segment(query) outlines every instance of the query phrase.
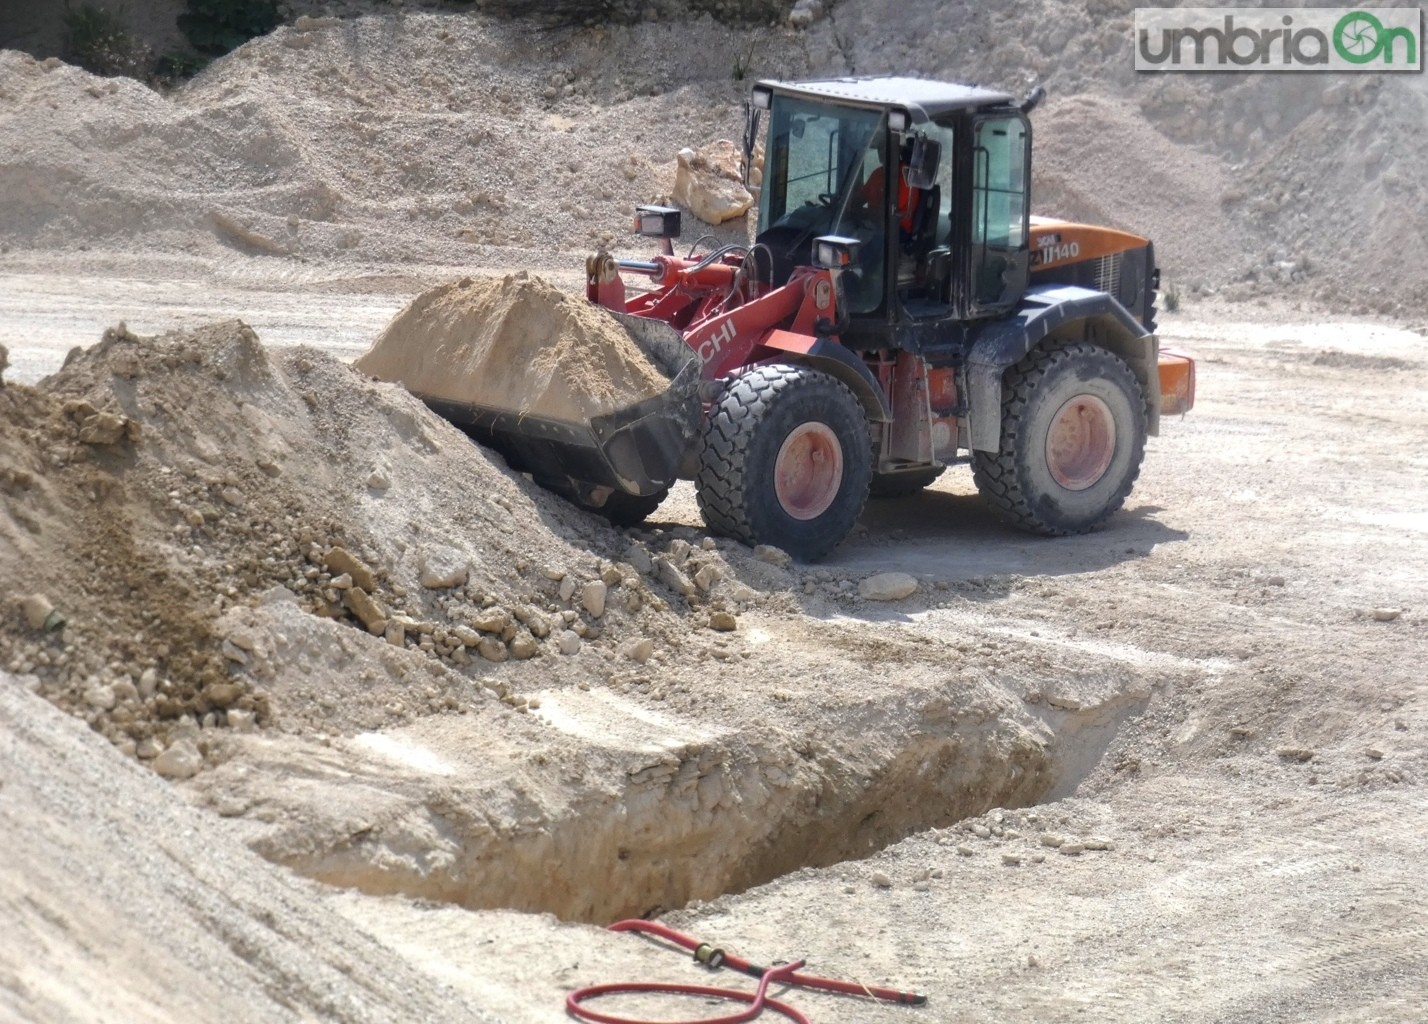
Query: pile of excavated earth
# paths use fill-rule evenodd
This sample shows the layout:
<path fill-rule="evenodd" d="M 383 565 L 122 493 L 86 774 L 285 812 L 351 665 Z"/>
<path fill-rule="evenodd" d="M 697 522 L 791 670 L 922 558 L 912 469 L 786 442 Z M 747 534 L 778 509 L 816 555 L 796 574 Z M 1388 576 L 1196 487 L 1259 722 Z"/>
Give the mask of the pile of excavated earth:
<path fill-rule="evenodd" d="M 242 322 L 229 322 L 182 335 L 141 339 L 120 325 L 38 388 L 13 384 L 0 391 L 6 445 L 0 457 L 6 578 L 34 586 L 21 603 L 30 629 L 0 631 L 0 666 L 35 679 L 40 692 L 164 774 L 187 777 L 199 769 L 215 728 L 364 728 L 495 700 L 525 708 L 515 689 L 535 676 L 475 679 L 471 668 L 570 656 L 591 645 L 604 663 L 642 665 L 673 626 L 668 600 L 694 601 L 718 627 L 732 628 L 733 591 L 716 555 L 681 540 L 657 558 L 513 474 L 397 386 L 376 383 L 319 351 L 269 352 Z M 278 673 L 320 654 L 337 674 L 362 659 L 344 695 L 330 691 L 327 672 Z"/>

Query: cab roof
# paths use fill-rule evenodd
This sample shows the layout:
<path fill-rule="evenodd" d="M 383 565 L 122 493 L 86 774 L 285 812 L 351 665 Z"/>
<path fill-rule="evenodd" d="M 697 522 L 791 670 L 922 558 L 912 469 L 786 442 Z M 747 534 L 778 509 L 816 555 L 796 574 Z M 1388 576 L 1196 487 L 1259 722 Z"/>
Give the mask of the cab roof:
<path fill-rule="evenodd" d="M 880 109 L 905 109 L 915 122 L 934 119 L 945 114 L 968 109 L 1012 104 L 1013 100 L 1009 94 L 974 86 L 899 76 L 868 76 L 789 82 L 773 80 L 760 81 L 756 85 L 780 94 L 828 100 L 841 104 Z"/>

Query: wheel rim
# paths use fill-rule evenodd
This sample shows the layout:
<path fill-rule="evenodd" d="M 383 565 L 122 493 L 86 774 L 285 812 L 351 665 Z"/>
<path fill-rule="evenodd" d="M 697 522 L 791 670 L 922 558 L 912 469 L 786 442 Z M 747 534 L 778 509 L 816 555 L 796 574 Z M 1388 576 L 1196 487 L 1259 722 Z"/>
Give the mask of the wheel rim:
<path fill-rule="evenodd" d="M 1065 402 L 1054 416 L 1047 436 L 1046 457 L 1049 471 L 1059 485 L 1071 491 L 1085 490 L 1099 481 L 1108 469 L 1115 454 L 1116 434 L 1114 417 L 1106 403 L 1094 395 L 1080 394 Z"/>
<path fill-rule="evenodd" d="M 832 505 L 839 491 L 843 475 L 843 456 L 841 444 L 833 430 L 824 423 L 812 422 L 800 425 L 784 440 L 776 459 L 774 472 L 776 496 L 783 510 L 794 519 L 804 521 L 816 518 Z"/>

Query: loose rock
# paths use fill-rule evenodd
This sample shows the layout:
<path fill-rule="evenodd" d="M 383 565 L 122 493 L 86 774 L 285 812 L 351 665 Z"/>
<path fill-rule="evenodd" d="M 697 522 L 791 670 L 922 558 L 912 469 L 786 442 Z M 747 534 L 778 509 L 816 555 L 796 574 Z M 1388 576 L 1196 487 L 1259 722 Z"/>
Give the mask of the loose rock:
<path fill-rule="evenodd" d="M 203 758 L 193 741 L 187 738 L 181 738 L 153 759 L 154 770 L 161 776 L 174 779 L 187 779 L 198 773 L 203 763 Z"/>
<path fill-rule="evenodd" d="M 506 645 L 497 638 L 488 636 L 481 639 L 477 646 L 477 653 L 487 661 L 496 662 L 505 662 L 510 656 L 510 652 Z"/>
<path fill-rule="evenodd" d="M 560 653 L 567 655 L 574 655 L 581 649 L 582 641 L 578 634 L 568 629 L 561 632 L 555 640 Z"/>
<path fill-rule="evenodd" d="M 355 586 L 360 588 L 368 594 L 375 592 L 376 580 L 373 570 L 362 561 L 342 547 L 336 546 L 328 550 L 324 557 L 324 566 L 335 576 L 345 573 L 350 575 Z"/>
<path fill-rule="evenodd" d="M 581 602 L 586 611 L 594 618 L 599 618 L 604 615 L 608 590 L 607 584 L 602 581 L 592 581 L 583 586 L 581 596 Z"/>
<path fill-rule="evenodd" d="M 759 544 L 754 547 L 753 554 L 756 559 L 781 568 L 789 568 L 792 563 L 792 557 L 786 552 L 776 546 Z"/>
<path fill-rule="evenodd" d="M 734 150 L 734 144 L 725 139 L 697 150 L 685 148 L 678 151 L 676 175 L 672 196 L 674 201 L 690 209 L 700 220 L 715 226 L 743 215 L 753 206 L 754 198 L 740 181 L 737 172 L 729 173 L 726 152 Z"/>
<path fill-rule="evenodd" d="M 694 591 L 694 585 L 683 572 L 667 559 L 661 557 L 654 560 L 654 565 L 660 581 L 684 597 L 690 596 Z"/>
<path fill-rule="evenodd" d="M 638 638 L 630 641 L 621 648 L 621 653 L 623 657 L 640 664 L 647 662 L 653 654 L 654 648 L 653 641 L 648 638 Z"/>
<path fill-rule="evenodd" d="M 905 599 L 915 593 L 918 587 L 917 580 L 909 574 L 897 572 L 879 574 L 862 580 L 858 585 L 859 596 L 864 600 L 885 601 L 893 601 Z"/>
<path fill-rule="evenodd" d="M 386 631 L 387 611 L 382 605 L 369 595 L 365 588 L 355 586 L 344 593 L 344 603 L 364 626 L 374 635 L 381 635 Z"/>
<path fill-rule="evenodd" d="M 721 610 L 711 613 L 709 623 L 711 629 L 723 632 L 731 632 L 737 629 L 737 620 L 731 612 Z"/>
<path fill-rule="evenodd" d="M 65 620 L 44 594 L 34 594 L 22 599 L 21 606 L 27 622 L 32 629 L 51 632 L 63 626 Z"/>
<path fill-rule="evenodd" d="M 446 589 L 463 585 L 467 582 L 469 571 L 469 563 L 465 554 L 451 547 L 435 545 L 423 550 L 420 556 L 420 575 L 419 580 L 422 586 L 431 589 Z"/>

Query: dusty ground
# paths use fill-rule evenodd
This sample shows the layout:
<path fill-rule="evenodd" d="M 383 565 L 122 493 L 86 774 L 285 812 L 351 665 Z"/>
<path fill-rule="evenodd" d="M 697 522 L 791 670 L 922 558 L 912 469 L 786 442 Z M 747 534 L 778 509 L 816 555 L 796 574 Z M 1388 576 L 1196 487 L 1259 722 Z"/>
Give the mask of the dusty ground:
<path fill-rule="evenodd" d="M 0 744 L 0 1017 L 21 1020 L 560 1020 L 571 988 L 628 977 L 710 983 L 686 957 L 596 925 L 648 913 L 762 963 L 802 955 L 814 972 L 925 991 L 921 1010 L 795 993 L 819 1024 L 913 1020 L 1421 1022 L 1428 1014 L 1424 673 L 1428 652 L 1428 365 L 1415 267 L 1424 245 L 1420 138 L 1389 128 L 1423 109 L 1422 76 L 1136 78 L 1106 34 L 1129 5 L 930 6 L 906 19 L 869 0 L 799 32 L 739 33 L 705 20 L 552 35 L 432 13 L 369 16 L 255 41 L 170 98 L 0 53 L 0 124 L 26 144 L 0 157 L 0 336 L 11 362 L 0 404 Z M 778 566 L 722 539 L 706 547 L 691 489 L 680 486 L 643 531 L 616 532 L 531 487 L 404 396 L 345 369 L 416 292 L 468 274 L 531 270 L 577 291 L 584 250 L 669 186 L 675 148 L 738 125 L 730 61 L 748 55 L 754 73 L 893 69 L 1053 87 L 1038 120 L 1038 209 L 1144 229 L 1187 300 L 1160 333 L 1200 357 L 1197 409 L 1163 426 L 1125 510 L 1089 537 L 1041 541 L 995 524 L 958 466 L 921 497 L 869 504 L 862 528 L 823 565 Z M 60 636 L 36 637 L 9 599 L 43 589 L 71 619 Z M 887 569 L 915 574 L 917 593 L 891 605 L 859 600 L 857 582 Z M 397 631 L 359 629 L 349 595 L 365 569 Z M 129 327 L 34 391 L 34 385 L 119 320 Z M 347 572 L 328 558 L 339 541 L 365 561 Z"/>
<path fill-rule="evenodd" d="M 511 1021 L 558 1020 L 563 992 L 580 984 L 627 976 L 701 980 L 676 954 L 551 918 L 455 907 L 512 906 L 601 921 L 768 880 L 768 885 L 666 915 L 666 919 L 758 960 L 805 955 L 816 970 L 927 991 L 927 1010 L 877 1009 L 832 997 L 798 996 L 816 1020 L 1075 1018 L 1089 1012 L 1124 1020 L 1420 1020 L 1424 1011 L 1423 802 L 1424 511 L 1425 362 L 1419 336 L 1378 322 L 1310 322 L 1278 307 L 1193 305 L 1165 320 L 1164 336 L 1201 356 L 1200 402 L 1192 416 L 1166 424 L 1126 510 L 1093 536 L 1046 542 L 1007 533 L 989 519 L 960 469 L 918 498 L 871 504 L 862 532 L 822 566 L 786 572 L 731 551 L 722 557 L 765 595 L 741 612 L 728 655 L 696 643 L 634 680 L 551 669 L 523 685 L 545 699 L 512 731 L 515 716 L 422 717 L 376 730 L 340 726 L 325 738 L 263 731 L 222 764 L 181 785 L 193 801 L 230 819 L 219 833 L 311 875 L 387 896 L 313 897 L 479 1008 Z M 917 596 L 891 607 L 859 603 L 838 584 L 897 567 L 923 580 Z M 651 525 L 666 531 L 698 527 L 692 494 L 676 492 Z M 701 803 L 679 772 L 688 763 L 735 794 L 733 804 Z M 1107 839 L 1111 849 L 1066 856 L 1041 841 Z M 305 300 L 293 290 L 262 313 L 276 323 Z M 1014 753 L 1033 780 L 1019 789 L 1000 754 Z M 571 776 L 548 771 L 578 749 L 587 767 Z M 140 984 L 144 968 L 115 967 L 114 985 Z M 44 1020 L 48 1004 L 19 1000 L 16 1012 Z M 851 857 L 910 832 L 911 837 L 863 861 Z"/>

